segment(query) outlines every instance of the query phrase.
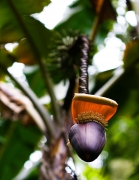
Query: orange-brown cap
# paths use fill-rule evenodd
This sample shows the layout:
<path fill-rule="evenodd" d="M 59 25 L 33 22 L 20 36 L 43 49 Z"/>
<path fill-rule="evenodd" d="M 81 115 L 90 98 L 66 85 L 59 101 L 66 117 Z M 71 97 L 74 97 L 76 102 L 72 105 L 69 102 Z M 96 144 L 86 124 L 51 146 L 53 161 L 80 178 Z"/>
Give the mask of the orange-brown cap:
<path fill-rule="evenodd" d="M 81 93 L 75 93 L 74 97 L 72 101 L 72 108 L 71 106 L 72 111 L 72 115 L 74 122 L 78 123 L 82 123 L 90 121 L 94 121 L 98 122 L 103 125 L 105 126 L 106 125 L 108 120 L 114 115 L 117 109 L 118 105 L 114 100 L 107 98 L 99 96 L 87 94 Z"/>

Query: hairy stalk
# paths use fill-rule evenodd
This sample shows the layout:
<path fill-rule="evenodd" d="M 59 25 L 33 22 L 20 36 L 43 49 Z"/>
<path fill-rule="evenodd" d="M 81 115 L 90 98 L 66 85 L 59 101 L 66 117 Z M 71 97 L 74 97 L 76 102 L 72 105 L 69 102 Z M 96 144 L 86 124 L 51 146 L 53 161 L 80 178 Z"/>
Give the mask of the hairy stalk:
<path fill-rule="evenodd" d="M 12 74 L 10 74 L 6 67 L 1 63 L 0 62 L 0 66 L 1 70 L 5 72 L 19 87 L 24 93 L 32 102 L 34 106 L 40 115 L 50 135 L 54 138 L 56 136 L 55 129 L 49 114 L 45 108 L 40 104 L 38 99 L 34 93 L 29 87 L 24 85 L 24 84 L 19 82 Z"/>
<path fill-rule="evenodd" d="M 82 46 L 81 49 L 82 54 L 81 55 L 80 63 L 79 76 L 79 93 L 83 93 L 87 94 L 88 92 L 88 64 L 89 48 L 89 41 L 87 37 L 85 36 L 81 36 L 78 38 L 80 38 Z"/>
<path fill-rule="evenodd" d="M 80 38 L 82 42 L 82 55 L 80 69 L 79 86 L 79 93 L 86 93 L 87 95 L 88 91 L 88 74 L 87 70 L 88 66 L 88 57 L 89 47 L 89 43 L 88 39 L 84 36 L 81 36 Z M 112 78 L 107 81 L 108 82 L 104 84 L 95 94 L 95 95 L 102 96 L 113 86 L 116 82 L 125 72 L 124 68 L 122 67 L 117 68 L 114 72 L 114 74 Z"/>
<path fill-rule="evenodd" d="M 53 90 L 52 82 L 48 74 L 44 61 L 41 57 L 40 53 L 35 43 L 34 42 L 34 41 L 25 24 L 21 16 L 15 6 L 13 2 L 11 1 L 13 0 L 7 0 L 11 9 L 17 20 L 21 28 L 29 42 L 32 49 L 36 57 L 37 61 L 38 65 L 39 63 L 40 70 L 42 74 L 44 81 L 46 87 L 48 91 L 51 98 L 52 106 L 54 113 L 54 118 L 58 123 L 60 120 L 60 112 L 58 103 Z"/>

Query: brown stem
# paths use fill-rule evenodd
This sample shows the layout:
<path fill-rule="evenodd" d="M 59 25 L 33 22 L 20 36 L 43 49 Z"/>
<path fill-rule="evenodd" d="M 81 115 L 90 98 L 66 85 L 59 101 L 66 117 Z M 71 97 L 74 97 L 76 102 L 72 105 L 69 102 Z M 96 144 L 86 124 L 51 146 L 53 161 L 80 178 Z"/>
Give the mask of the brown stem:
<path fill-rule="evenodd" d="M 92 29 L 90 34 L 90 38 L 89 38 L 91 43 L 94 43 L 95 38 L 99 28 L 100 20 L 102 17 L 102 13 L 104 2 L 106 0 L 101 0 L 98 11 L 95 18 L 94 22 L 92 26 Z"/>
<path fill-rule="evenodd" d="M 87 37 L 82 35 L 82 36 L 79 37 L 81 41 L 82 44 L 81 51 L 82 52 L 80 62 L 79 77 L 79 93 L 83 93 L 88 94 L 88 66 L 89 50 L 89 41 Z"/>
<path fill-rule="evenodd" d="M 100 16 L 96 16 L 96 17 L 92 26 L 92 28 L 90 36 L 90 42 L 93 43 L 94 43 L 97 33 L 99 28 Z"/>

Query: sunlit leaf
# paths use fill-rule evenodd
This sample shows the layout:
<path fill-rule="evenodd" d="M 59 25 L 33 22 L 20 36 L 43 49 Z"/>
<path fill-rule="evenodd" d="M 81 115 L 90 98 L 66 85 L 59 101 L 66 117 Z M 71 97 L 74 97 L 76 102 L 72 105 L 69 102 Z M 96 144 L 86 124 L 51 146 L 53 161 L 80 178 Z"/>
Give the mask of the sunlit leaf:
<path fill-rule="evenodd" d="M 26 3 L 21 1 L 21 3 L 22 4 L 13 2 L 16 7 L 18 12 L 20 12 L 18 16 L 22 16 L 19 18 L 22 18 L 24 22 L 27 29 L 31 35 L 31 36 L 33 39 L 33 41 L 36 45 L 40 52 L 40 54 L 42 53 L 44 57 L 46 57 L 47 51 L 47 47 L 51 34 L 49 30 L 45 28 L 45 26 L 41 23 L 30 16 L 28 15 L 37 12 L 37 8 L 39 12 L 40 11 L 42 10 L 45 4 L 47 4 L 47 2 L 41 1 L 35 1 L 36 5 L 36 7 L 33 2 L 33 1 Z M 16 17 L 12 10 L 10 6 L 7 2 L 2 1 L 0 6 L 1 16 L 0 18 L 1 24 L 0 23 L 1 35 L 0 42 L 4 44 L 11 42 L 17 42 L 24 38 L 26 38 L 26 36 L 24 33 L 24 31 L 18 21 L 18 17 Z M 27 11 L 31 11 L 30 13 Z M 8 13 L 8 17 L 7 15 Z"/>

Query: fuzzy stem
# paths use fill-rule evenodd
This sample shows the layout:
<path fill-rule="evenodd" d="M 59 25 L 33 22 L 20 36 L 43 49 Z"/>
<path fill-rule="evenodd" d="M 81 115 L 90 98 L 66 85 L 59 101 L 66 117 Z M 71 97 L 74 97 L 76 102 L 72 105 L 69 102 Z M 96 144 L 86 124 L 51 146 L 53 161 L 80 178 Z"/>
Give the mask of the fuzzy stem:
<path fill-rule="evenodd" d="M 82 35 L 82 36 L 79 37 L 81 41 L 82 45 L 81 50 L 82 53 L 80 61 L 79 77 L 79 93 L 83 93 L 88 94 L 88 61 L 89 45 L 89 41 L 87 37 Z"/>
<path fill-rule="evenodd" d="M 23 83 L 21 83 L 11 74 L 9 72 L 5 66 L 0 62 L 0 66 L 1 70 L 5 72 L 20 88 L 24 93 L 31 101 L 36 109 L 40 115 L 49 133 L 53 138 L 56 137 L 55 129 L 49 114 L 45 108 L 40 104 L 38 99 L 31 89 L 27 86 L 23 85 Z"/>
<path fill-rule="evenodd" d="M 51 98 L 53 111 L 54 111 L 54 119 L 58 122 L 60 122 L 60 117 L 61 117 L 58 103 L 54 93 L 52 83 L 47 71 L 44 61 L 44 59 L 42 59 L 39 51 L 35 43 L 34 42 L 34 41 L 25 24 L 21 16 L 16 8 L 14 4 L 11 0 L 7 0 L 9 4 L 11 9 L 17 20 L 24 33 L 25 34 L 27 39 L 29 40 L 30 46 L 35 54 L 37 61 L 38 65 L 39 63 L 40 70 L 42 74 L 44 81 L 46 87 L 48 91 Z"/>

